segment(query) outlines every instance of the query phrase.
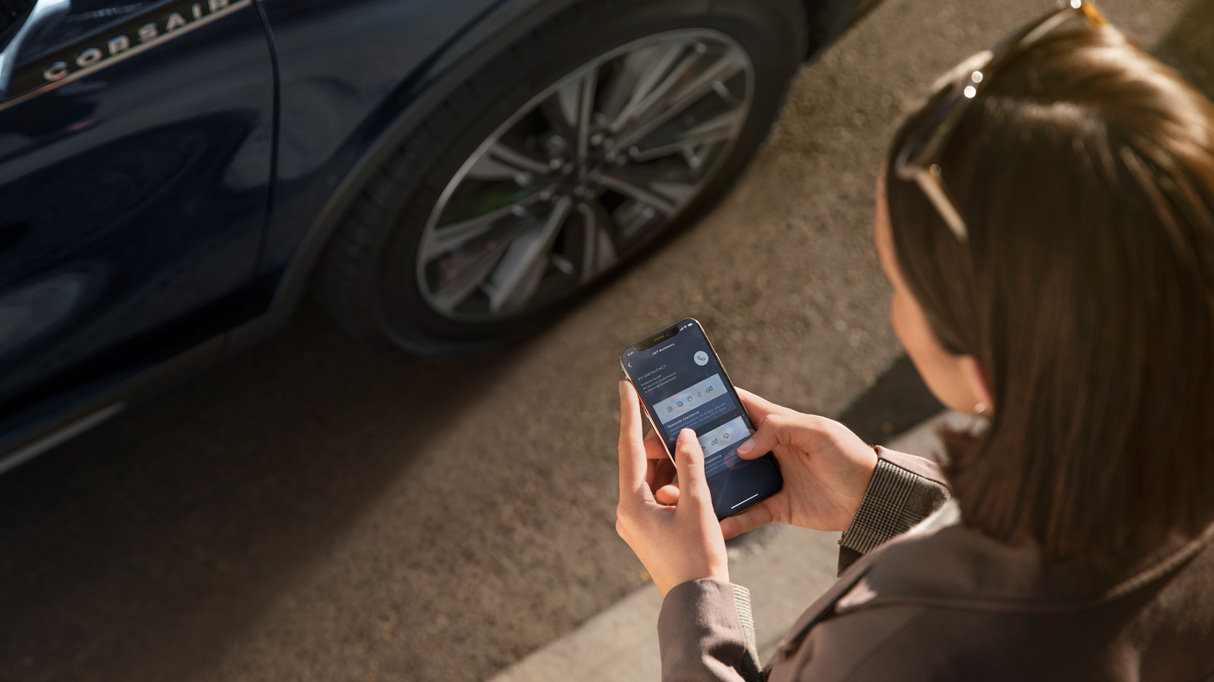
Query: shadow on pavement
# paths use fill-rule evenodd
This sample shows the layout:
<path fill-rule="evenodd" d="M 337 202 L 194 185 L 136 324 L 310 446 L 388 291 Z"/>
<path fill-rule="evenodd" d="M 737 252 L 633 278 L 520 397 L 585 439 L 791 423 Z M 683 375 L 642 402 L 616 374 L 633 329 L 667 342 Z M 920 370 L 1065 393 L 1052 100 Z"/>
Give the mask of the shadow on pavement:
<path fill-rule="evenodd" d="M 517 349 L 474 358 L 437 362 L 405 360 L 369 352 L 345 338 L 315 306 L 307 305 L 282 334 L 0 478 L 0 654 L 7 679 L 42 680 L 181 679 L 230 646 L 299 569 L 330 548 L 347 525 L 387 482 L 401 477 L 432 434 L 492 382 Z M 413 452 L 384 450 L 381 442 L 412 442 Z"/>
<path fill-rule="evenodd" d="M 880 444 L 888 441 L 945 409 L 932 395 L 908 357 L 903 353 L 882 374 L 875 383 L 840 414 L 837 420 L 847 426 L 868 443 Z"/>

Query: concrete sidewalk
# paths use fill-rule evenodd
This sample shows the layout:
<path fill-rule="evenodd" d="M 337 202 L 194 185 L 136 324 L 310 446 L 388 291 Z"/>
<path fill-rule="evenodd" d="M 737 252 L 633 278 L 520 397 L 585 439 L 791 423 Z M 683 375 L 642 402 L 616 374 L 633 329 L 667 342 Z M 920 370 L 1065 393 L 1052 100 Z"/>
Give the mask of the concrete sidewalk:
<path fill-rule="evenodd" d="M 656 624 L 662 601 L 656 589 L 650 586 L 640 589 L 492 678 L 490 682 L 537 682 L 563 678 L 580 682 L 636 682 L 661 678 Z M 787 526 L 775 526 L 752 531 L 742 543 L 729 548 L 731 579 L 750 588 L 757 630 L 757 643 L 761 658 L 765 662 L 801 612 L 835 580 L 839 533 L 813 531 Z M 967 416 L 944 412 L 888 443 L 889 448 L 924 456 L 934 456 L 941 447 L 935 431 L 944 423 L 958 428 L 968 422 Z"/>

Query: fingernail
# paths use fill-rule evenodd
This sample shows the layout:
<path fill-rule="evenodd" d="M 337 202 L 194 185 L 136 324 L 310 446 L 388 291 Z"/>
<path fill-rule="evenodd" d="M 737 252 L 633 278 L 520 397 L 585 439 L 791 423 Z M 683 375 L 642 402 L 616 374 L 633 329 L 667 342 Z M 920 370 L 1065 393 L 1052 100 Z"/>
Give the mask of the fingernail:
<path fill-rule="evenodd" d="M 627 386 L 627 381 L 621 380 L 618 385 L 619 393 L 621 398 L 625 396 L 626 384 Z"/>
<path fill-rule="evenodd" d="M 747 440 L 738 446 L 737 451 L 738 454 L 746 454 L 750 452 L 754 448 L 754 444 L 752 440 Z"/>

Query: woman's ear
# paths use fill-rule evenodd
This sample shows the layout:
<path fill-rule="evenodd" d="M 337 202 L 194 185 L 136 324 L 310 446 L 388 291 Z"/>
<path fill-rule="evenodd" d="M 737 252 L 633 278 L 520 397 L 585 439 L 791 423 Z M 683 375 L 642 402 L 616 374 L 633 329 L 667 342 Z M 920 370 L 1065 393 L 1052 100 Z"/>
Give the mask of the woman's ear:
<path fill-rule="evenodd" d="M 974 412 L 989 415 L 994 409 L 993 398 L 988 374 L 985 369 L 975 356 L 969 355 L 963 355 L 958 358 L 962 376 L 975 402 Z"/>

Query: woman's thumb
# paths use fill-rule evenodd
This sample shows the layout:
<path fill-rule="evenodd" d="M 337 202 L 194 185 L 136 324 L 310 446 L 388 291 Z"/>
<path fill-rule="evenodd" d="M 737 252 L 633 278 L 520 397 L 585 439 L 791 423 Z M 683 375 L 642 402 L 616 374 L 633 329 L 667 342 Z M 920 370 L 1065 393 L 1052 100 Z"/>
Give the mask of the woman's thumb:
<path fill-rule="evenodd" d="M 776 415 L 769 415 L 749 439 L 741 443 L 736 450 L 738 456 L 744 459 L 754 459 L 771 452 L 778 442 L 778 435 L 780 418 Z"/>
<path fill-rule="evenodd" d="M 773 523 L 772 511 L 766 503 L 760 503 L 744 511 L 721 520 L 720 525 L 723 535 L 726 539 L 730 539 L 761 526 Z"/>

